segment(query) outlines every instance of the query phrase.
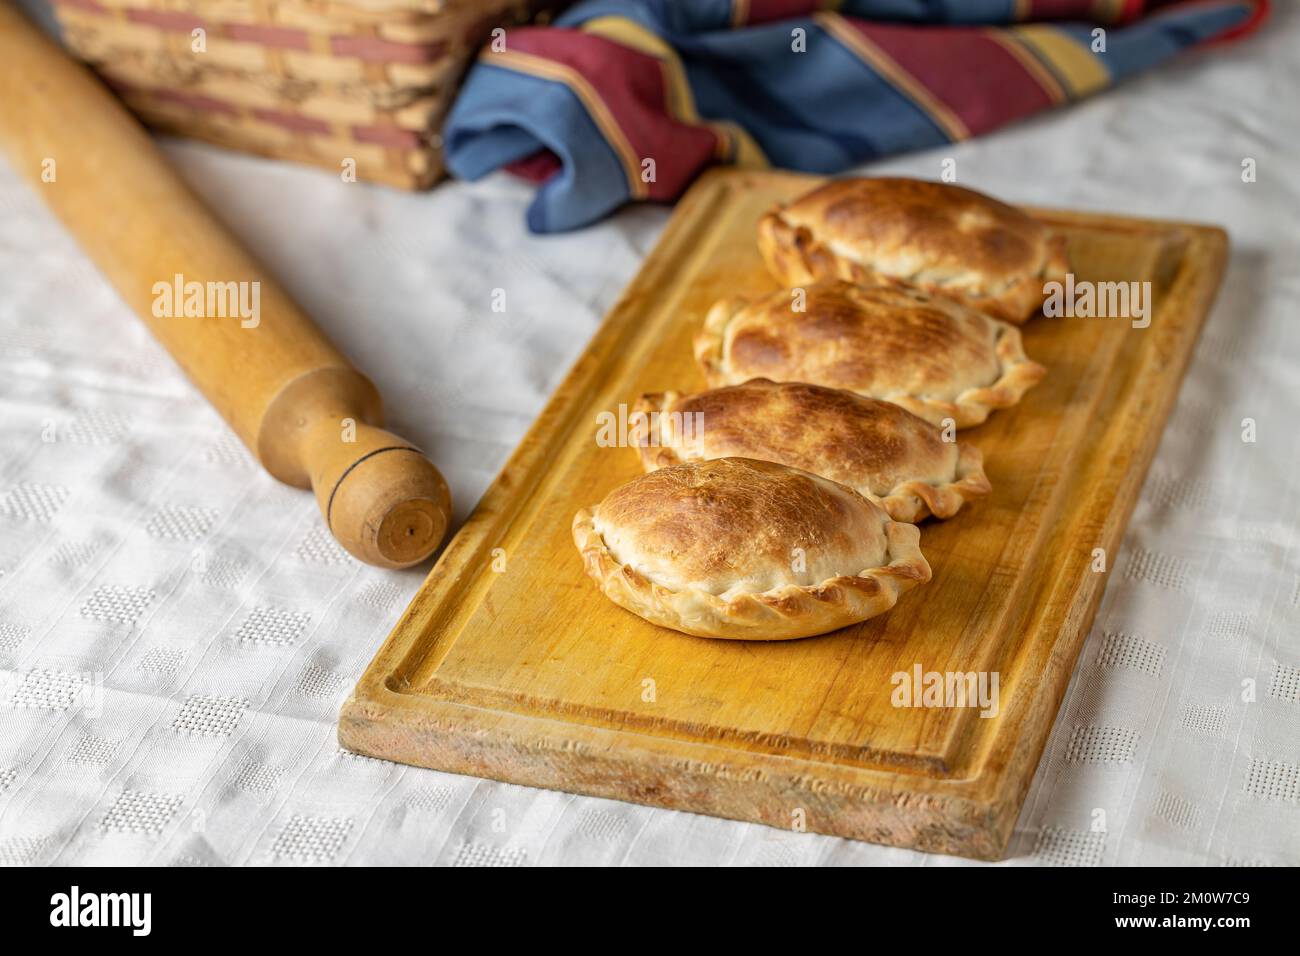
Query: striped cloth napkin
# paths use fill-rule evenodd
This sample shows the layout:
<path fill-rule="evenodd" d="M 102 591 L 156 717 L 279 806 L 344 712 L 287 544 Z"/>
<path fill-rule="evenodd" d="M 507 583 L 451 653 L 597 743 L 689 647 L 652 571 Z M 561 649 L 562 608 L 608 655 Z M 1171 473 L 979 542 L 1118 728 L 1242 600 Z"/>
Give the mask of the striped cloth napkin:
<path fill-rule="evenodd" d="M 531 231 L 545 233 L 574 229 L 597 221 L 629 201 L 672 201 L 709 165 L 719 163 L 831 173 L 890 154 L 964 140 L 1034 112 L 1084 97 L 1192 46 L 1238 37 L 1260 25 L 1267 13 L 1268 0 L 840 0 L 586 0 L 558 18 L 553 26 L 511 29 L 484 48 L 443 128 L 447 166 L 460 178 L 475 179 L 504 166 L 541 184 L 526 217 Z"/>

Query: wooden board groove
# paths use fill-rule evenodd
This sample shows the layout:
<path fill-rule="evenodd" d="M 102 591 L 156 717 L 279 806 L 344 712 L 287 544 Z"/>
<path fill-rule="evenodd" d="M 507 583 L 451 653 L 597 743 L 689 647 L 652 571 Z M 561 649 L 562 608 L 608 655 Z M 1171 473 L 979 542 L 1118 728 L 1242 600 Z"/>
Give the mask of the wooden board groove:
<path fill-rule="evenodd" d="M 719 294 L 773 289 L 754 248 L 753 224 L 766 207 L 810 188 L 816 180 L 791 174 L 718 171 L 703 178 L 681 203 L 664 236 L 465 526 L 455 537 L 342 710 L 339 740 L 350 749 L 380 757 L 494 778 L 768 823 L 917 848 L 988 858 L 1003 853 L 1116 555 L 1123 532 L 1221 275 L 1228 243 L 1214 227 L 1034 209 L 1067 235 L 1079 278 L 1151 280 L 1158 300 L 1149 329 L 1116 319 L 1036 319 L 1025 328 L 1026 350 L 1051 372 L 1021 403 L 962 435 L 984 450 L 995 493 L 949 521 L 923 525 L 922 544 L 935 576 L 880 619 L 804 642 L 711 642 L 655 627 L 612 605 L 586 578 L 567 530 L 573 514 L 640 470 L 632 449 L 597 447 L 595 413 L 631 404 L 642 391 L 702 388 L 688 345 L 708 306 Z M 997 672 L 1002 683 L 999 713 L 987 720 L 971 709 L 891 707 L 889 676 L 917 663 L 927 670 Z M 1113 562 L 1104 575 L 1089 570 L 1096 546 Z M 645 679 L 655 681 L 655 700 L 641 699 Z"/>

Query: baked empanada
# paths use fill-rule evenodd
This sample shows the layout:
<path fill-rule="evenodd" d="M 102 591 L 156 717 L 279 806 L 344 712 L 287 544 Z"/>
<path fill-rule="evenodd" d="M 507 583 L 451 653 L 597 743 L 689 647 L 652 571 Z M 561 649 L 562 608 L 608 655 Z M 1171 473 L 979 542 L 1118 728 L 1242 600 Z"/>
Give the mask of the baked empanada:
<path fill-rule="evenodd" d="M 919 548 L 919 530 L 913 525 L 893 521 L 879 506 L 841 484 L 776 463 L 737 458 L 689 461 L 645 474 L 612 491 L 594 510 L 583 509 L 574 517 L 572 532 L 587 572 L 613 602 L 651 622 L 697 636 L 752 640 L 790 639 L 820 634 L 868 619 L 892 608 L 901 593 L 930 579 L 931 571 Z"/>
<path fill-rule="evenodd" d="M 930 515 L 949 519 L 969 500 L 990 494 L 979 450 L 969 444 L 944 440 L 942 430 L 896 405 L 837 389 L 802 383 L 775 383 L 765 378 L 690 395 L 673 392 L 644 395 L 635 407 L 638 451 L 647 472 L 686 460 L 737 457 L 773 461 L 836 481 L 879 503 L 895 521 L 916 522 Z"/>
<path fill-rule="evenodd" d="M 771 294 L 756 300 L 726 299 L 713 306 L 695 340 L 695 354 L 711 387 L 743 383 L 753 378 L 804 382 L 842 389 L 896 404 L 940 427 L 949 417 L 959 429 L 983 423 L 992 410 L 1012 406 L 1046 373 L 1044 368 L 1026 358 L 1018 329 L 950 300 L 900 286 L 859 286 L 841 280 Z"/>
<path fill-rule="evenodd" d="M 1045 298 L 1044 283 L 1063 280 L 1069 269 L 1065 240 L 1028 215 L 980 193 L 956 185 L 900 178 L 858 178 L 835 180 L 764 216 L 758 224 L 758 246 L 772 273 L 786 286 L 799 286 L 835 277 L 866 284 L 903 282 L 951 298 L 1006 321 L 1021 323 L 1038 312 Z"/>

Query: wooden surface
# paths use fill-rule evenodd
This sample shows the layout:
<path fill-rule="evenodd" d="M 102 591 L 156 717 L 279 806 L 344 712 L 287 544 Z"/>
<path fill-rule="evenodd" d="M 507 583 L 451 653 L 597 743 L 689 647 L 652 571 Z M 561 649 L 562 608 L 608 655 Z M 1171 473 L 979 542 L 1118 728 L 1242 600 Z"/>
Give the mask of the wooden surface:
<path fill-rule="evenodd" d="M 774 643 L 714 641 L 658 628 L 614 606 L 586 578 L 569 532 L 572 515 L 640 471 L 634 450 L 596 445 L 597 413 L 632 404 L 642 392 L 703 387 L 689 343 L 711 302 L 725 294 L 771 290 L 753 241 L 754 222 L 772 204 L 810 188 L 816 180 L 786 174 L 717 171 L 704 178 L 683 201 L 658 246 L 468 522 L 450 545 L 343 709 L 339 738 L 346 747 L 366 754 L 463 773 L 929 850 L 993 859 L 1003 853 L 1114 560 L 1122 534 L 1222 273 L 1227 237 L 1216 228 L 1085 214 L 1034 211 L 1067 235 L 1078 279 L 1152 281 L 1157 300 L 1149 329 L 1135 329 L 1123 318 L 1034 319 L 1024 328 L 1026 352 L 1049 368 L 1049 376 L 1018 405 L 961 434 L 983 450 L 994 493 L 947 522 L 924 524 L 921 543 L 935 576 L 883 617 L 821 637 Z M 894 708 L 891 676 L 919 664 L 928 672 L 997 671 L 1000 682 L 1000 713 L 985 720 L 973 708 Z M 1106 549 L 1108 573 L 1091 570 L 1095 548 Z"/>
<path fill-rule="evenodd" d="M 106 277 L 269 472 L 279 480 L 314 490 L 332 534 L 357 558 L 387 567 L 403 567 L 426 559 L 442 540 L 450 510 L 446 484 L 435 468 L 407 442 L 381 429 L 381 400 L 373 385 L 329 342 L 275 280 L 265 273 L 165 162 L 145 131 L 86 69 L 72 61 L 9 4 L 0 0 L 0 150 L 60 219 Z M 157 282 L 173 286 L 178 275 L 183 283 L 251 283 L 258 285 L 260 303 L 257 317 L 154 315 Z"/>

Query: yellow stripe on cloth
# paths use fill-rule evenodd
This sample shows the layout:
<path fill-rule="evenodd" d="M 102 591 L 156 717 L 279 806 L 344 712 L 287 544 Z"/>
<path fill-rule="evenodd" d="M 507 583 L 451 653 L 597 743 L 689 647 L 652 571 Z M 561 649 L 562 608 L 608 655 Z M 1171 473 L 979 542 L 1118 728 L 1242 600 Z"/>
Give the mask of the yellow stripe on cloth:
<path fill-rule="evenodd" d="M 572 68 L 545 58 L 517 51 L 507 50 L 495 52 L 488 48 L 479 57 L 485 63 L 503 66 L 517 71 L 562 83 L 577 96 L 608 142 L 618 155 L 623 166 L 631 195 L 637 198 L 648 197 L 648 184 L 641 178 L 641 159 L 627 140 L 606 104 L 588 80 Z"/>
<path fill-rule="evenodd" d="M 845 22 L 839 14 L 821 13 L 814 16 L 815 22 L 881 75 L 900 92 L 932 118 L 937 125 L 954 141 L 970 138 L 970 130 L 957 114 L 941 101 L 920 82 L 903 68 L 877 45 Z"/>
<path fill-rule="evenodd" d="M 1067 94 L 1055 76 L 1034 53 L 1024 47 L 1011 32 L 997 27 L 983 31 L 987 38 L 997 43 L 1016 59 L 1035 80 L 1054 105 L 1059 105 L 1067 100 Z"/>
<path fill-rule="evenodd" d="M 1043 25 L 1031 25 L 1012 28 L 1012 33 L 1033 53 L 1038 56 L 1063 84 L 1070 98 L 1081 98 L 1109 85 L 1110 76 L 1098 57 L 1092 54 L 1088 48 L 1054 27 Z"/>
<path fill-rule="evenodd" d="M 592 19 L 581 25 L 581 31 L 595 34 L 659 60 L 665 81 L 666 101 L 671 116 L 685 123 L 706 126 L 719 137 L 719 160 L 729 161 L 742 168 L 763 169 L 771 166 L 762 149 L 743 127 L 731 122 L 707 120 L 699 115 L 683 65 L 675 50 L 660 37 L 637 23 L 623 17 L 607 16 Z"/>

